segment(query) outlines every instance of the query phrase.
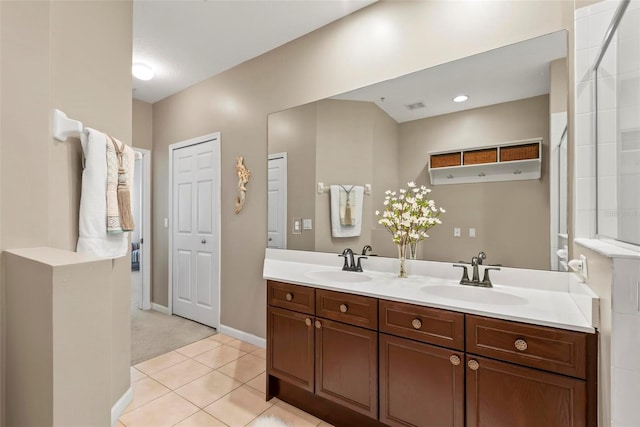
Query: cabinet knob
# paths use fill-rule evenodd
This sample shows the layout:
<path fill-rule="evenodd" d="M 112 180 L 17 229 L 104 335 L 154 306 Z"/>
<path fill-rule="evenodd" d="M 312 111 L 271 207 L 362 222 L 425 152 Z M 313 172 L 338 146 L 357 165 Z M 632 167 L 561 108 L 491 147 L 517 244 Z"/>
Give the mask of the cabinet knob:
<path fill-rule="evenodd" d="M 315 328 L 319 329 L 321 328 L 321 324 L 319 320 L 318 322 L 316 319 L 315 324 Z"/>
<path fill-rule="evenodd" d="M 476 360 L 472 359 L 468 361 L 468 366 L 471 370 L 475 371 L 478 370 L 479 366 L 479 364 Z"/>
<path fill-rule="evenodd" d="M 341 304 L 339 308 L 340 310 L 340 312 L 345 313 L 348 311 L 348 306 L 345 304 Z"/>
<path fill-rule="evenodd" d="M 456 355 L 451 355 L 449 359 L 452 365 L 456 366 L 460 365 L 461 361 L 459 357 Z"/>
<path fill-rule="evenodd" d="M 517 339 L 514 344 L 516 349 L 520 351 L 525 351 L 528 347 L 528 346 L 527 342 L 523 339 Z"/>
<path fill-rule="evenodd" d="M 308 326 L 311 326 L 312 324 L 312 320 L 310 318 L 306 318 L 305 320 L 305 324 Z"/>
<path fill-rule="evenodd" d="M 294 296 L 290 293 L 287 293 L 285 297 L 287 301 L 292 301 L 293 297 Z"/>
<path fill-rule="evenodd" d="M 421 328 L 422 324 L 421 320 L 416 318 L 417 319 L 413 319 L 412 323 L 411 323 L 414 329 L 419 330 Z"/>

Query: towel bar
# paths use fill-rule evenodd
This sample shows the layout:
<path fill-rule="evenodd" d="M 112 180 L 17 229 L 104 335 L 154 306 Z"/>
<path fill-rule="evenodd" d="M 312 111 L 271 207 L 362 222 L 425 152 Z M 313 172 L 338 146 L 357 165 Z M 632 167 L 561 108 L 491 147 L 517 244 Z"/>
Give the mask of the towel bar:
<path fill-rule="evenodd" d="M 69 119 L 65 113 L 57 109 L 53 109 L 53 114 L 52 126 L 53 136 L 56 140 L 64 142 L 70 137 L 74 137 L 79 138 L 84 127 L 81 121 Z"/>
<path fill-rule="evenodd" d="M 330 185 L 324 186 L 326 185 L 322 182 L 318 182 L 317 185 L 317 192 L 318 194 L 329 193 L 330 191 Z M 364 194 L 367 195 L 371 195 L 371 184 L 364 184 Z"/>

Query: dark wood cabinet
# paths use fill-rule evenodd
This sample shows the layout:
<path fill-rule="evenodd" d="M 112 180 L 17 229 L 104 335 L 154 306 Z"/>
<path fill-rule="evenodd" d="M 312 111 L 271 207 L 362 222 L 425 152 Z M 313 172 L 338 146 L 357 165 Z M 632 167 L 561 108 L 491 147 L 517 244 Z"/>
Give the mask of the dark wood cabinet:
<path fill-rule="evenodd" d="M 378 336 L 377 332 L 321 318 L 317 318 L 315 322 L 316 332 L 316 394 L 326 399 L 340 404 L 355 411 L 376 419 L 378 415 Z"/>
<path fill-rule="evenodd" d="M 277 397 L 338 426 L 378 427 L 382 426 L 425 427 L 595 427 L 597 423 L 597 335 L 486 317 L 279 282 L 268 281 L 267 338 L 267 398 Z"/>
<path fill-rule="evenodd" d="M 587 374 L 587 334 L 542 326 L 531 325 L 509 321 L 472 315 L 466 315 L 466 352 L 472 353 L 522 365 L 585 379 Z"/>
<path fill-rule="evenodd" d="M 564 427 L 587 427 L 586 396 L 586 381 L 489 359 L 467 355 L 466 368 L 466 410 L 468 427 L 537 427 L 545 426 Z"/>
<path fill-rule="evenodd" d="M 465 396 L 464 391 L 465 378 L 464 353 L 381 333 L 379 338 L 380 342 L 380 421 L 390 426 L 441 426 L 464 427 Z"/>
<path fill-rule="evenodd" d="M 292 383 L 305 390 L 314 391 L 314 340 L 315 330 L 312 317 L 306 314 L 297 313 L 292 311 L 269 307 L 267 311 L 267 367 L 269 374 Z"/>

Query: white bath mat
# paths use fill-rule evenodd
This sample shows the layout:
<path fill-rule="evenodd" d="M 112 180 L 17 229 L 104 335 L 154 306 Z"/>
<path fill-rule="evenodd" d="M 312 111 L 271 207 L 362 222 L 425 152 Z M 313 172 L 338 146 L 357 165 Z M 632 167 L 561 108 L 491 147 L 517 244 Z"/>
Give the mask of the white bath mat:
<path fill-rule="evenodd" d="M 278 417 L 270 416 L 262 416 L 255 421 L 252 425 L 254 427 L 292 427 L 287 423 Z"/>

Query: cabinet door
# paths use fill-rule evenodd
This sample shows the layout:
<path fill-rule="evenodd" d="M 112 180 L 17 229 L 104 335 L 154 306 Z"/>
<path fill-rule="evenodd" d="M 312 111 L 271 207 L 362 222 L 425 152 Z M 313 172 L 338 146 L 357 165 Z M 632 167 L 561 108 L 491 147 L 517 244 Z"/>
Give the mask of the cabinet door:
<path fill-rule="evenodd" d="M 467 426 L 500 427 L 539 427 L 543 426 L 564 427 L 586 427 L 586 381 L 578 379 L 474 356 L 467 355 L 466 380 Z"/>
<path fill-rule="evenodd" d="M 311 316 L 277 308 L 268 307 L 267 338 L 267 364 L 268 374 L 289 382 L 309 391 L 314 392 L 314 335 L 313 320 Z"/>
<path fill-rule="evenodd" d="M 378 414 L 378 351 L 377 332 L 324 319 L 317 319 L 315 323 L 316 331 L 316 394 L 362 414 L 375 418 Z"/>
<path fill-rule="evenodd" d="M 391 426 L 418 426 L 460 427 L 464 426 L 464 408 L 465 404 L 464 385 L 464 357 L 463 353 L 384 334 L 380 334 L 380 421 Z"/>

